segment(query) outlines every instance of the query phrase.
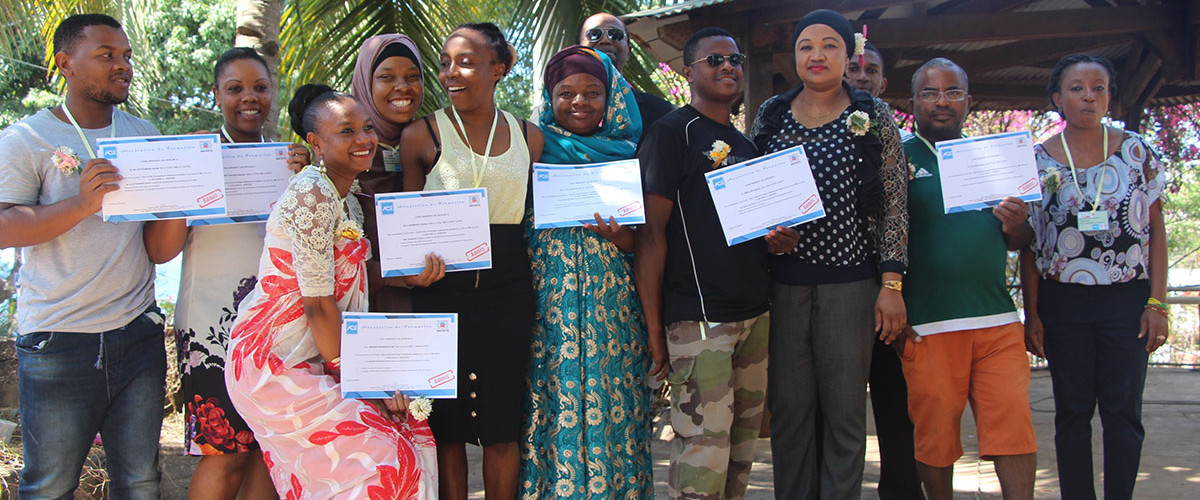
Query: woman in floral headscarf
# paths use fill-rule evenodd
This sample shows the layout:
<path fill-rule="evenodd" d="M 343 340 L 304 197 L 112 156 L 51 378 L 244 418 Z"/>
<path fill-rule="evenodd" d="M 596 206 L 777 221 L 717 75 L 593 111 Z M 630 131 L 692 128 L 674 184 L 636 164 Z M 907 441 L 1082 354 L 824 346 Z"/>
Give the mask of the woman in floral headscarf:
<path fill-rule="evenodd" d="M 528 416 L 522 441 L 522 498 L 651 498 L 653 494 L 650 436 L 649 394 L 643 381 L 647 368 L 643 319 L 633 284 L 630 257 L 633 246 L 632 230 L 595 213 L 596 223 L 583 228 L 527 229 L 532 261 L 537 308 L 529 373 L 530 386 L 525 406 Z M 630 87 L 605 54 L 583 46 L 571 46 L 559 52 L 549 61 L 544 74 L 544 102 L 538 121 L 546 139 L 541 161 L 556 164 L 585 164 L 633 158 L 643 125 Z"/>

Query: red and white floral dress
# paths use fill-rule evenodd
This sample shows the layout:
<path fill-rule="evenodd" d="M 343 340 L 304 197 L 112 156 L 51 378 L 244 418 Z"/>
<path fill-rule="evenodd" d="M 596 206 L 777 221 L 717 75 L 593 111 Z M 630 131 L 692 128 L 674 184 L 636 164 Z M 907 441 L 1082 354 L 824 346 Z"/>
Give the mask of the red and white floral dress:
<path fill-rule="evenodd" d="M 341 311 L 367 311 L 366 261 L 371 251 L 367 239 L 342 234 L 347 220 L 362 228 L 362 209 L 351 195 L 343 203 L 329 179 L 312 165 L 294 177 L 269 217 L 256 288 L 242 301 L 231 336 L 225 375 L 232 402 L 257 436 L 277 491 L 282 499 L 436 499 L 436 458 L 434 438 L 425 420 L 394 424 L 367 402 L 340 397 L 339 381 L 327 372 L 310 332 L 301 297 L 334 296 Z"/>

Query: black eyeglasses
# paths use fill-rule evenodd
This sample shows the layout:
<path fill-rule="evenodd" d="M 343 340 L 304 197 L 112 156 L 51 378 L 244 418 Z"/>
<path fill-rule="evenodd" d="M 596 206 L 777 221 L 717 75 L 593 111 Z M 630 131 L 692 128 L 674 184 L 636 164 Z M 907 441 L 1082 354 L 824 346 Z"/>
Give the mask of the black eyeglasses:
<path fill-rule="evenodd" d="M 709 63 L 707 64 L 713 67 L 720 67 L 727 59 L 732 66 L 741 66 L 746 60 L 748 56 L 741 53 L 736 53 L 727 55 L 715 53 L 712 53 L 700 59 L 691 62 L 686 65 L 690 66 L 703 61 Z"/>
<path fill-rule="evenodd" d="M 625 32 L 618 28 L 593 28 L 586 31 L 585 36 L 590 43 L 596 43 L 600 41 L 602 37 L 606 34 L 609 39 L 613 42 L 621 42 L 625 37 Z"/>

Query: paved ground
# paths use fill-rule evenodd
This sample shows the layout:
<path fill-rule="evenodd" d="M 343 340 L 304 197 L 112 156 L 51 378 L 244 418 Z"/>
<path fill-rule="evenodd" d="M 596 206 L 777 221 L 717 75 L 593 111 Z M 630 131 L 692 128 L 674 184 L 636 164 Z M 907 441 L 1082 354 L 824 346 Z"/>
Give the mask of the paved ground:
<path fill-rule="evenodd" d="M 1200 402 L 1200 372 L 1177 369 L 1158 368 L 1150 370 L 1144 400 L 1144 422 L 1147 432 L 1137 493 L 1139 499 L 1183 499 L 1200 498 Z M 1034 370 L 1030 393 L 1034 421 L 1040 444 L 1036 498 L 1059 498 L 1053 449 L 1053 405 L 1048 371 Z M 965 416 L 962 428 L 965 456 L 956 463 L 955 486 L 956 498 L 1000 498 L 1000 491 L 991 463 L 977 460 L 977 444 L 969 410 Z M 165 464 L 164 498 L 184 498 L 195 459 L 179 457 L 181 432 L 176 418 L 164 428 L 164 454 L 168 457 Z M 753 469 L 748 500 L 772 499 L 772 464 L 768 440 L 760 440 L 759 458 Z M 862 499 L 874 499 L 879 467 L 873 424 L 870 423 Z M 657 498 L 666 498 L 665 482 L 669 444 L 657 439 L 653 444 Z M 477 472 L 471 479 L 472 499 L 483 499 L 482 478 Z M 1094 422 L 1095 469 L 1101 470 L 1098 416 Z M 479 448 L 469 447 L 471 464 L 478 464 L 480 457 Z"/>

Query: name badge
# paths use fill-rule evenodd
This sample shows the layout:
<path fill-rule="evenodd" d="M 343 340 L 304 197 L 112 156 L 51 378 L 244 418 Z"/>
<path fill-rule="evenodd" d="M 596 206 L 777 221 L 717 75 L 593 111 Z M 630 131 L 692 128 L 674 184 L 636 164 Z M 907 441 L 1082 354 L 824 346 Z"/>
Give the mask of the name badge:
<path fill-rule="evenodd" d="M 380 147 L 381 152 L 382 150 L 384 167 L 385 171 L 390 172 L 397 172 L 401 171 L 399 152 L 398 148 L 394 150 Z"/>
<path fill-rule="evenodd" d="M 1080 211 L 1077 216 L 1078 230 L 1086 232 L 1108 231 L 1109 227 L 1109 218 L 1107 210 L 1094 210 L 1092 211 Z"/>

